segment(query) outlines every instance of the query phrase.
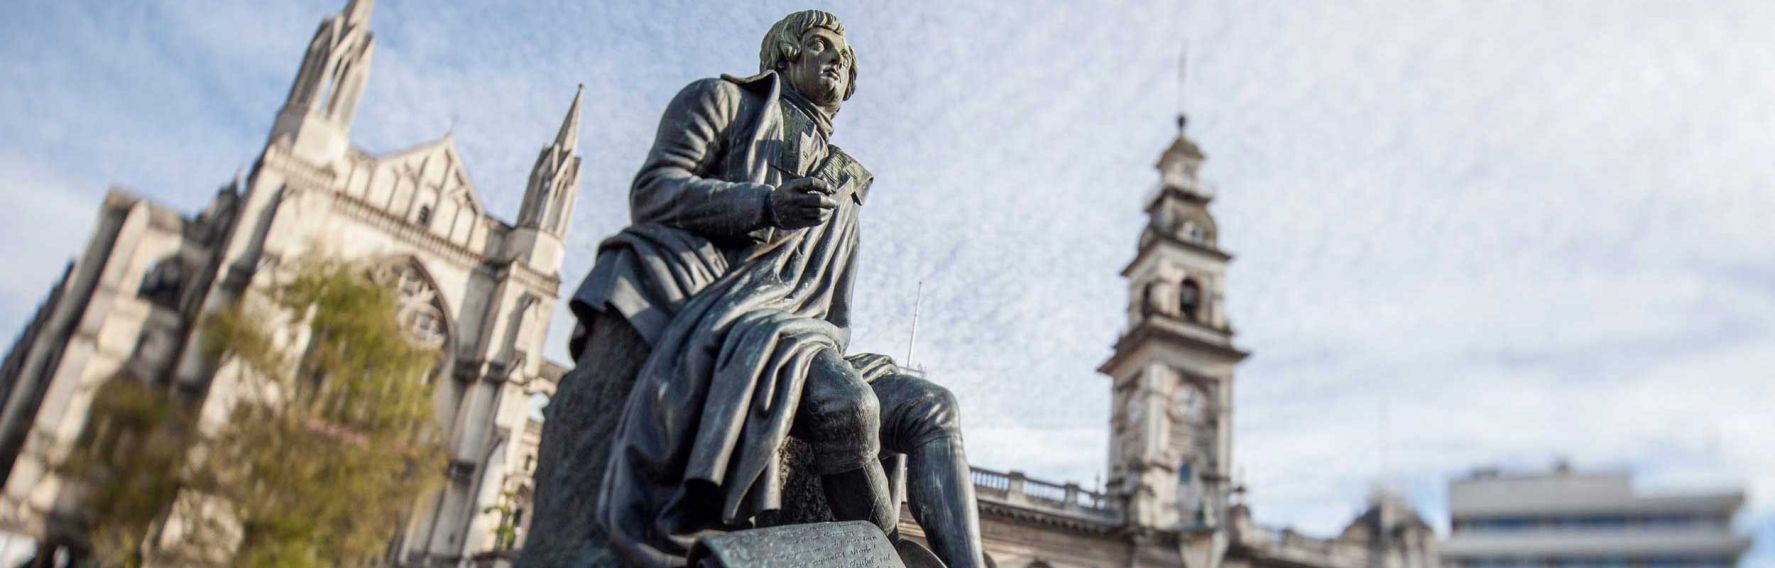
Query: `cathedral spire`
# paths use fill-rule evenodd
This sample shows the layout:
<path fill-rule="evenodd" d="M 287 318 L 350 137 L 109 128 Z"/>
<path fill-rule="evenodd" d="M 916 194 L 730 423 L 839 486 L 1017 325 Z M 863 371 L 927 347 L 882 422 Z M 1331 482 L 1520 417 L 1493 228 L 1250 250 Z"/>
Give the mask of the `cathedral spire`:
<path fill-rule="evenodd" d="M 375 44 L 369 26 L 374 0 L 351 0 L 341 12 L 324 19 L 312 38 L 285 103 L 275 120 L 270 144 L 287 144 L 297 156 L 319 163 L 326 163 L 342 157 L 349 146 L 349 131 L 369 75 Z"/>
<path fill-rule="evenodd" d="M 568 152 L 576 154 L 579 135 L 579 120 L 584 90 L 583 83 L 578 88 L 577 92 L 554 142 L 556 146 L 563 148 Z"/>
<path fill-rule="evenodd" d="M 582 84 L 576 94 L 553 142 L 542 149 L 531 172 L 524 202 L 518 220 L 518 227 L 533 227 L 558 236 L 564 235 L 570 211 L 577 193 L 580 158 L 578 154 L 579 122 L 584 89 Z"/>

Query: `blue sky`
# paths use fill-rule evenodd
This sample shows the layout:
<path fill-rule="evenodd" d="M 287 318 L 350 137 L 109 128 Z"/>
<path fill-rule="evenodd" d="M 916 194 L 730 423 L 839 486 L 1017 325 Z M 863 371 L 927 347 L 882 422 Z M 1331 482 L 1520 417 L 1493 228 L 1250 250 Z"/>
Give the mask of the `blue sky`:
<path fill-rule="evenodd" d="M 859 92 L 838 117 L 836 141 L 878 174 L 865 220 L 856 349 L 904 354 L 917 283 L 925 282 L 917 361 L 962 397 L 971 456 L 978 465 L 1088 483 L 1100 478 L 1107 449 L 1108 381 L 1094 372 L 1120 331 L 1126 289 L 1117 272 L 1132 256 L 1157 155 L 1169 141 L 1180 104 L 1206 153 L 1224 245 L 1236 255 L 1228 294 L 1239 343 L 1255 353 L 1238 375 L 1235 452 L 1259 520 L 1326 534 L 1341 527 L 1377 483 L 1398 487 L 1437 518 L 1446 478 L 1485 464 L 1537 469 L 1564 455 L 1581 467 L 1632 470 L 1648 489 L 1746 487 L 1745 529 L 1775 543 L 1775 245 L 1775 38 L 1775 4 L 1756 2 L 1037 2 L 815 3 L 845 18 L 860 62 Z M 0 279 L 0 329 L 15 331 L 90 230 L 103 191 L 114 184 L 193 212 L 258 151 L 316 23 L 345 0 L 124 2 L 24 0 L 0 26 L 0 256 L 12 274 Z M 589 269 L 594 243 L 625 223 L 624 195 L 662 107 L 680 86 L 699 77 L 755 71 L 757 40 L 772 21 L 803 3 L 575 2 L 446 3 L 380 0 L 374 20 L 379 50 L 353 135 L 363 149 L 386 153 L 452 133 L 487 206 L 512 219 L 534 154 L 553 134 L 577 84 L 585 83 L 582 186 L 564 278 L 573 283 Z M 1188 87 L 1180 93 L 1177 58 L 1190 37 Z M 567 316 L 557 312 L 552 354 L 562 358 Z"/>

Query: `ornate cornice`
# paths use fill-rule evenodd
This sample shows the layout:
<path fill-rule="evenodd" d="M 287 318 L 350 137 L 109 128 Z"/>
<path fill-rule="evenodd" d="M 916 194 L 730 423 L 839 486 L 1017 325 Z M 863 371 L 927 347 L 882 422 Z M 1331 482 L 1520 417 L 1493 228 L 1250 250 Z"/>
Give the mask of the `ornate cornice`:
<path fill-rule="evenodd" d="M 1156 231 L 1147 231 L 1142 239 L 1143 243 L 1134 259 L 1126 265 L 1120 274 L 1125 277 L 1131 276 L 1133 269 L 1149 256 L 1161 248 L 1168 245 L 1180 247 L 1186 250 L 1197 252 L 1219 260 L 1223 262 L 1231 262 L 1234 256 L 1217 248 L 1210 247 L 1188 241 L 1167 233 Z"/>
<path fill-rule="evenodd" d="M 1122 523 L 1087 519 L 983 499 L 979 499 L 978 504 L 982 516 L 1033 525 L 1057 528 L 1081 534 L 1094 535 L 1107 535 L 1117 533 L 1122 527 Z"/>
<path fill-rule="evenodd" d="M 1156 316 L 1148 316 L 1115 343 L 1115 353 L 1098 368 L 1099 373 L 1112 374 L 1113 369 L 1147 345 L 1155 343 L 1164 346 L 1178 346 L 1219 356 L 1236 363 L 1247 357 L 1249 353 L 1238 349 L 1229 342 L 1215 342 L 1177 328 L 1173 325 L 1158 324 Z M 1192 323 L 1183 323 L 1180 325 L 1195 325 L 1207 331 L 1219 331 Z"/>
<path fill-rule="evenodd" d="M 472 269 L 482 264 L 484 255 L 445 238 L 413 225 L 396 216 L 353 197 L 334 191 L 328 191 L 340 211 L 346 216 L 366 223 L 380 229 L 410 245 L 448 260 L 463 267 Z"/>

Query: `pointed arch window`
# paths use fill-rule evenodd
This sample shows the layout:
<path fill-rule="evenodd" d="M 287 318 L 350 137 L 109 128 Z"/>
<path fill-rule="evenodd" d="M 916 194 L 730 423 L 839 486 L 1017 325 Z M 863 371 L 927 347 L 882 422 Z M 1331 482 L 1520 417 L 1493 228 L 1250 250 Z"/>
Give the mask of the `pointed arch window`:
<path fill-rule="evenodd" d="M 450 335 L 443 302 L 435 284 L 410 258 L 384 266 L 377 273 L 378 278 L 395 286 L 398 294 L 397 317 L 403 328 L 415 342 L 428 347 L 439 348 L 446 346 Z"/>
<path fill-rule="evenodd" d="M 1202 311 L 1202 290 L 1199 284 L 1193 279 L 1185 279 L 1180 286 L 1179 300 L 1178 304 L 1180 313 L 1184 318 L 1194 321 L 1199 321 Z"/>

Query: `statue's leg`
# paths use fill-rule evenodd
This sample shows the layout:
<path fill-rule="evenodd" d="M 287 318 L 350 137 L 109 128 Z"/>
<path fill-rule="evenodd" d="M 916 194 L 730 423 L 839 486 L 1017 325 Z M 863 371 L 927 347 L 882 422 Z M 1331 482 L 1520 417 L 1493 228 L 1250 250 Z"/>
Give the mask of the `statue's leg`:
<path fill-rule="evenodd" d="M 597 524 L 600 490 L 622 410 L 638 373 L 650 351 L 648 343 L 618 314 L 605 312 L 591 320 L 583 348 L 574 368 L 562 378 L 546 409 L 535 477 L 536 485 L 531 533 L 526 537 L 517 566 L 525 568 L 616 566 L 620 565 L 606 548 L 607 533 Z"/>
<path fill-rule="evenodd" d="M 816 469 L 829 506 L 837 521 L 868 520 L 890 535 L 897 535 L 898 507 L 892 501 L 889 483 L 879 458 L 880 407 L 870 387 L 837 352 L 828 350 L 817 356 L 806 381 L 792 433 L 813 448 Z"/>
<path fill-rule="evenodd" d="M 965 456 L 960 428 L 959 410 L 954 396 L 945 388 L 920 378 L 904 375 L 888 375 L 871 383 L 882 409 L 882 443 L 888 450 L 906 454 L 908 459 L 907 491 L 911 512 L 924 531 L 933 551 L 949 568 L 974 568 L 984 566 L 977 507 L 970 469 Z"/>

